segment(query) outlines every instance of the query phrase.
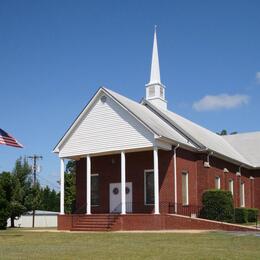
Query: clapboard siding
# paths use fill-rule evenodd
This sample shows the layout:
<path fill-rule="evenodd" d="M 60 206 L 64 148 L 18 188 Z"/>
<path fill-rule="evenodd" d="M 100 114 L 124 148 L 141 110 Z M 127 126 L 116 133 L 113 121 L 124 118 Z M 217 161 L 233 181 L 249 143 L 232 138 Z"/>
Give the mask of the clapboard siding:
<path fill-rule="evenodd" d="M 73 156 L 111 151 L 149 147 L 153 146 L 154 140 L 154 135 L 134 117 L 111 98 L 108 95 L 105 103 L 101 102 L 100 98 L 95 99 L 97 100 L 87 114 L 85 115 L 60 149 L 59 154 L 60 157 Z"/>

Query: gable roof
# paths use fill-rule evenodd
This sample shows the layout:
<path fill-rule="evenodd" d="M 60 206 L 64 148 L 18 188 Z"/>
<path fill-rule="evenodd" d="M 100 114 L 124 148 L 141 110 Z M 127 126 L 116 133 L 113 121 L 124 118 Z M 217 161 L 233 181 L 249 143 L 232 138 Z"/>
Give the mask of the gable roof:
<path fill-rule="evenodd" d="M 242 155 L 253 165 L 256 167 L 260 167 L 260 132 L 253 132 L 249 133 L 245 133 L 230 135 L 223 136 L 223 140 L 224 139 L 230 144 Z"/>
<path fill-rule="evenodd" d="M 156 107 L 149 102 L 145 100 L 142 102 L 148 107 L 154 111 L 160 114 L 161 116 L 166 118 L 179 129 L 192 139 L 195 142 L 200 145 L 203 150 L 209 150 L 229 158 L 247 165 L 251 165 L 251 163 L 241 154 L 229 143 L 221 136 L 193 122 L 175 113 L 168 110 L 163 110 Z"/>
<path fill-rule="evenodd" d="M 232 160 L 239 164 L 251 167 L 260 167 L 260 154 L 258 154 L 258 147 L 260 147 L 260 132 L 254 133 L 231 135 L 233 136 L 221 136 L 175 113 L 168 110 L 159 109 L 146 100 L 143 100 L 141 104 L 104 87 L 103 87 L 98 90 L 94 96 L 79 115 L 55 147 L 53 152 L 59 152 L 59 147 L 69 138 L 70 134 L 84 116 L 101 93 L 106 94 L 119 104 L 124 109 L 125 109 L 155 135 L 155 138 L 164 138 L 169 142 L 177 144 L 193 150 L 213 152 L 217 155 Z"/>
<path fill-rule="evenodd" d="M 113 91 L 103 87 L 101 87 L 79 115 L 63 136 L 55 147 L 53 151 L 57 153 L 62 145 L 69 137 L 71 132 L 73 132 L 74 128 L 79 124 L 81 120 L 88 111 L 99 95 L 103 93 L 109 96 L 130 113 L 149 130 L 157 136 L 157 138 L 163 137 L 165 138 L 184 145 L 191 148 L 191 149 L 195 149 L 197 147 L 195 145 L 185 138 L 181 132 L 177 131 L 173 131 L 172 127 L 168 125 L 165 121 L 157 116 L 151 111 L 146 107 L 141 104 L 127 98 Z"/>

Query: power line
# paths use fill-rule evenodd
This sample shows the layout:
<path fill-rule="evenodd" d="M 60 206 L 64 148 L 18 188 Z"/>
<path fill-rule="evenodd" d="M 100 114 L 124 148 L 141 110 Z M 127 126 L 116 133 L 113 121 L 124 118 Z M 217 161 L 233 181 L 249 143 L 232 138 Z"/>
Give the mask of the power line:
<path fill-rule="evenodd" d="M 46 182 L 51 185 L 51 186 L 56 188 L 59 189 L 59 188 L 58 184 L 53 181 L 50 181 L 50 180 L 46 178 L 41 175 L 38 175 L 40 179 L 44 180 Z"/>
<path fill-rule="evenodd" d="M 28 158 L 33 160 L 33 184 L 34 188 L 36 184 L 36 173 L 38 169 L 37 166 L 37 161 L 43 158 L 42 156 L 36 155 L 35 154 L 31 156 L 28 156 Z M 34 229 L 35 223 L 35 209 L 33 204 L 33 217 L 32 226 Z"/>

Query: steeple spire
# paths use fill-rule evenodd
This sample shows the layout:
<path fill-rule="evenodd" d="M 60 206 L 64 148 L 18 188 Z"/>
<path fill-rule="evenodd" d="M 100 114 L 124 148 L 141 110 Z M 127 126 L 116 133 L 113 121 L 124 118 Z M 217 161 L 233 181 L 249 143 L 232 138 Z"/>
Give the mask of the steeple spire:
<path fill-rule="evenodd" d="M 150 81 L 146 86 L 146 100 L 148 100 L 154 105 L 158 107 L 163 109 L 167 109 L 167 102 L 165 99 L 165 86 L 161 83 L 160 74 L 159 57 L 158 53 L 157 38 L 157 32 L 156 27 L 155 25 L 154 33 L 153 48 L 152 55 L 151 72 L 150 77 Z"/>
<path fill-rule="evenodd" d="M 156 30 L 157 26 L 155 24 L 154 33 L 153 50 L 152 55 L 151 72 L 150 76 L 150 80 L 149 84 L 160 83 L 161 83 L 160 78 L 160 73 L 159 58 L 158 53 L 157 38 L 157 34 Z"/>

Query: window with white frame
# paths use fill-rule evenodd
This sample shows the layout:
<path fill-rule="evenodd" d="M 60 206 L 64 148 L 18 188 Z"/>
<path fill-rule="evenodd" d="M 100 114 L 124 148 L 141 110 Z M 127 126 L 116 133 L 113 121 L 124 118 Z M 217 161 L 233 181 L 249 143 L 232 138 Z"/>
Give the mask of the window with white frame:
<path fill-rule="evenodd" d="M 240 184 L 240 207 L 245 207 L 245 183 L 241 181 Z"/>
<path fill-rule="evenodd" d="M 145 205 L 154 205 L 154 171 L 152 170 L 145 170 L 144 175 L 144 199 Z"/>
<path fill-rule="evenodd" d="M 221 187 L 221 181 L 219 176 L 216 176 L 215 179 L 215 189 L 220 189 Z"/>
<path fill-rule="evenodd" d="M 100 202 L 99 191 L 99 174 L 92 174 L 91 177 L 91 205 L 94 206 L 99 206 Z"/>
<path fill-rule="evenodd" d="M 229 190 L 233 196 L 234 193 L 234 183 L 233 179 L 230 179 L 229 182 Z"/>
<path fill-rule="evenodd" d="M 184 205 L 188 205 L 189 203 L 189 192 L 188 177 L 188 172 L 183 172 L 182 175 L 182 204 Z"/>

